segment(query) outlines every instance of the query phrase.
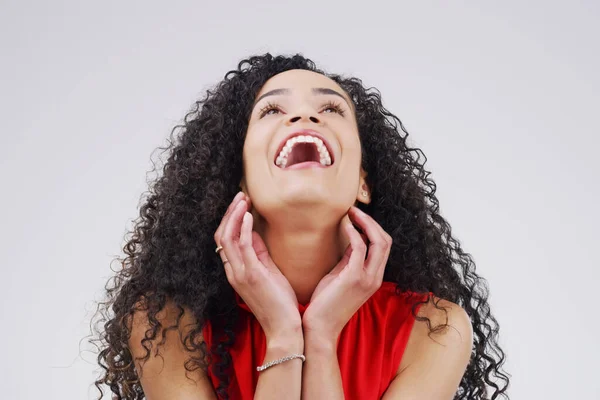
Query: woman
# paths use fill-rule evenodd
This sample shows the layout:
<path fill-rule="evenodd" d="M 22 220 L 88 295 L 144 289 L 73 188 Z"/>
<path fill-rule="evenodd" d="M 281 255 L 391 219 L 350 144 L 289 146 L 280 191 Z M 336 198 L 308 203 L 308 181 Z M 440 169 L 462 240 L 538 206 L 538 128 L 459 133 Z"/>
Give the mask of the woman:
<path fill-rule="evenodd" d="M 497 344 L 498 324 L 490 312 L 485 281 L 476 274 L 473 261 L 452 236 L 450 226 L 439 214 L 434 184 L 423 167 L 420 150 L 406 145 L 407 134 L 400 121 L 383 107 L 378 91 L 366 90 L 358 79 L 326 74 L 303 56 L 284 57 L 267 54 L 244 60 L 187 115 L 163 172 L 141 210 L 140 219 L 124 250 L 123 268 L 107 286 L 108 300 L 102 304 L 99 362 L 106 372 L 95 382 L 99 390 L 106 383 L 117 399 L 214 399 L 218 398 L 297 399 L 483 399 L 504 397 L 509 378 L 502 371 L 504 354 Z"/>

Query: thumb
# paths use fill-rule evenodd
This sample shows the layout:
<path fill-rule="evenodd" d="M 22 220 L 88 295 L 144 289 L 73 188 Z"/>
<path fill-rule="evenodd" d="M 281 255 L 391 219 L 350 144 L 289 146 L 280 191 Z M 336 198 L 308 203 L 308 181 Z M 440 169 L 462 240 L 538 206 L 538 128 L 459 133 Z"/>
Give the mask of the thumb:
<path fill-rule="evenodd" d="M 257 257 L 260 261 L 264 265 L 268 268 L 272 269 L 274 268 L 278 269 L 272 260 L 268 252 L 268 250 L 262 238 L 256 231 L 252 231 L 252 237 L 253 247 Z"/>
<path fill-rule="evenodd" d="M 341 259 L 340 260 L 330 272 L 331 275 L 339 274 L 345 267 L 348 263 L 352 252 L 352 248 L 351 245 L 348 245 Z"/>

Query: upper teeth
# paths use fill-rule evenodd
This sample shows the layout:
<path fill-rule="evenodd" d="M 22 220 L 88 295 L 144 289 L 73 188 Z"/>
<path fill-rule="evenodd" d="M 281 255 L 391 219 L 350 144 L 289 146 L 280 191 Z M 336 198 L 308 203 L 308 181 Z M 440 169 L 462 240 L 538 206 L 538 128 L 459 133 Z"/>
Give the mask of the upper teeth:
<path fill-rule="evenodd" d="M 293 147 L 297 143 L 313 143 L 315 144 L 320 155 L 320 161 L 321 165 L 327 166 L 331 165 L 331 158 L 327 148 L 321 139 L 317 137 L 311 136 L 295 136 L 288 140 L 285 144 L 278 156 L 276 160 L 276 164 L 282 168 L 286 168 L 288 157 Z"/>

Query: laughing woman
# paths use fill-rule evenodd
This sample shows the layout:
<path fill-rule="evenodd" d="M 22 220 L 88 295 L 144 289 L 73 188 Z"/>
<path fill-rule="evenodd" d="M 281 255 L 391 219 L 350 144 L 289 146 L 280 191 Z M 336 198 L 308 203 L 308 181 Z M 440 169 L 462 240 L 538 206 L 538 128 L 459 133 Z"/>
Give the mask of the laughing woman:
<path fill-rule="evenodd" d="M 107 297 L 99 312 L 102 329 L 94 334 L 101 349 L 98 360 L 105 373 L 95 382 L 100 392 L 107 384 L 116 399 L 358 399 L 362 400 L 485 399 L 507 398 L 508 376 L 501 370 L 505 355 L 498 345 L 498 324 L 490 312 L 486 282 L 476 274 L 473 261 L 451 234 L 451 227 L 440 214 L 434 184 L 425 168 L 421 150 L 407 146 L 407 134 L 398 118 L 383 108 L 379 92 L 365 89 L 360 80 L 325 73 L 301 55 L 289 57 L 265 55 L 245 59 L 187 113 L 160 178 L 152 186 L 124 252 L 123 267 L 107 285 Z"/>

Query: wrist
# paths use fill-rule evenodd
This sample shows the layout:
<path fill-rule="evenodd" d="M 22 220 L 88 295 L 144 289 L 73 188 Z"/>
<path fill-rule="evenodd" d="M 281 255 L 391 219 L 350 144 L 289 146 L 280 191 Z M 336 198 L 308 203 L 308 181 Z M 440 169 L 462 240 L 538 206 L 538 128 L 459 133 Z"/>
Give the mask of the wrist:
<path fill-rule="evenodd" d="M 267 349 L 270 349 L 280 351 L 286 351 L 294 353 L 302 353 L 304 349 L 305 342 L 301 327 L 297 328 L 294 328 L 287 331 L 272 335 L 267 335 L 266 338 L 267 345 Z"/>
<path fill-rule="evenodd" d="M 314 353 L 318 354 L 329 355 L 333 353 L 337 353 L 337 348 L 339 340 L 339 334 L 328 333 L 317 331 L 310 331 L 310 330 L 305 333 L 304 339 L 305 353 Z"/>

